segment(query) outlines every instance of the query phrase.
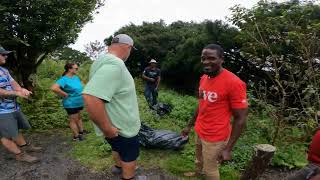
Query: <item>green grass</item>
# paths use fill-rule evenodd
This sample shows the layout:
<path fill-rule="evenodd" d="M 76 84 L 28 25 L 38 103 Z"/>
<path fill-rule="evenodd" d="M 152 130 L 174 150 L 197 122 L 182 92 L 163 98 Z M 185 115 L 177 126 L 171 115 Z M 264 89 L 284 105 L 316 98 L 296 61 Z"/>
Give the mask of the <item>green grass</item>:
<path fill-rule="evenodd" d="M 136 84 L 141 120 L 153 128 L 171 130 L 179 133 L 184 127 L 192 115 L 193 111 L 197 104 L 196 98 L 189 96 L 182 96 L 171 90 L 165 89 L 161 89 L 159 93 L 159 101 L 171 104 L 174 108 L 170 114 L 160 118 L 152 111 L 148 107 L 143 95 L 143 86 L 141 80 L 136 80 Z M 269 118 L 253 115 L 251 114 L 248 119 L 248 123 L 245 131 L 237 143 L 233 151 L 233 160 L 224 164 L 220 168 L 221 180 L 232 180 L 239 179 L 240 173 L 244 168 L 250 159 L 253 153 L 253 146 L 256 144 L 268 143 L 268 129 L 272 124 Z M 187 171 L 192 171 L 195 169 L 194 160 L 195 155 L 194 132 L 191 132 L 189 143 L 181 151 L 147 149 L 141 148 L 141 153 L 138 160 L 139 165 L 146 169 L 153 168 L 160 168 L 179 177 L 184 180 L 183 173 Z M 75 143 L 74 148 L 71 154 L 83 164 L 96 170 L 105 170 L 110 168 L 113 163 L 111 155 L 111 149 L 109 145 L 104 143 L 102 137 L 97 137 L 93 134 L 90 134 L 85 142 Z M 275 160 L 281 165 L 291 161 L 297 165 L 302 166 L 306 163 L 303 154 L 304 147 L 300 145 L 294 145 L 299 148 L 286 149 L 279 144 L 279 149 L 276 155 Z M 85 125 L 91 127 L 90 122 Z M 294 155 L 297 157 L 288 157 Z"/>
<path fill-rule="evenodd" d="M 145 123 L 154 128 L 161 129 L 171 130 L 179 133 L 191 117 L 194 110 L 197 105 L 197 101 L 196 98 L 189 96 L 182 96 L 170 90 L 161 89 L 159 95 L 159 101 L 171 104 L 174 108 L 170 114 L 160 118 L 152 111 L 148 107 L 143 95 L 143 86 L 141 81 L 137 79 L 136 84 L 139 104 L 140 114 L 143 123 Z M 195 155 L 194 132 L 192 132 L 190 136 L 189 144 L 186 145 L 185 148 L 179 151 L 147 149 L 141 148 L 141 153 L 137 162 L 146 169 L 151 168 L 161 168 L 172 174 L 182 177 L 183 173 L 187 171 L 192 171 L 195 169 L 194 160 Z M 83 164 L 97 170 L 102 170 L 109 169 L 113 163 L 111 156 L 110 146 L 104 143 L 102 137 L 97 137 L 93 134 L 90 134 L 85 142 L 77 143 L 74 144 L 74 148 L 71 154 Z M 258 134 L 253 137 L 251 136 L 257 133 L 255 132 L 245 134 L 236 147 L 234 154 L 235 161 L 229 163 L 221 166 L 221 175 L 222 179 L 237 179 L 239 175 L 239 166 L 243 167 L 245 163 L 251 156 L 252 144 L 261 141 Z M 92 125 L 86 123 L 87 127 Z"/>
<path fill-rule="evenodd" d="M 79 142 L 72 142 L 72 143 L 74 147 L 72 151 L 70 153 L 71 156 L 78 160 L 83 164 L 97 171 L 101 171 L 107 169 L 112 166 L 111 148 L 110 146 L 104 143 L 103 138 L 99 137 L 97 137 L 93 131 L 91 124 L 89 126 L 89 123 L 85 123 L 86 130 L 87 129 L 88 129 L 93 132 L 85 136 L 85 141 Z"/>
<path fill-rule="evenodd" d="M 40 67 L 38 71 L 38 85 L 34 97 L 30 101 L 21 100 L 23 112 L 27 115 L 34 128 L 38 131 L 61 128 L 67 128 L 67 116 L 62 107 L 60 100 L 49 89 L 50 85 L 62 74 L 64 62 L 59 62 L 47 60 Z M 136 79 L 136 86 L 141 120 L 152 128 L 170 130 L 174 131 L 179 133 L 190 119 L 197 104 L 197 99 L 191 96 L 183 95 L 177 93 L 167 88 L 160 89 L 159 94 L 159 101 L 173 105 L 173 110 L 170 114 L 160 118 L 152 111 L 148 107 L 143 95 L 143 83 L 140 79 Z M 233 160 L 220 166 L 221 179 L 226 180 L 231 180 L 238 179 L 241 171 L 243 170 L 253 154 L 253 146 L 256 144 L 269 143 L 274 131 L 274 126 L 271 120 L 263 112 L 262 115 L 250 114 L 246 128 L 233 150 Z M 141 152 L 138 163 L 146 169 L 151 168 L 159 167 L 170 173 L 181 177 L 184 172 L 194 170 L 195 145 L 194 142 L 194 132 L 191 132 L 189 143 L 181 151 L 165 150 L 153 150 L 141 148 Z M 86 141 L 72 144 L 74 148 L 69 154 L 86 166 L 97 171 L 108 170 L 113 163 L 110 146 L 104 143 L 103 138 L 96 136 L 92 133 L 86 136 Z M 282 135 L 277 142 L 277 151 L 272 163 L 275 166 L 283 166 L 291 168 L 296 167 L 301 167 L 306 164 L 305 153 L 308 143 L 302 142 L 286 142 L 286 136 L 302 137 L 304 131 L 298 128 L 289 126 L 281 131 Z M 90 64 L 86 64 L 80 67 L 80 76 L 86 82 Z M 94 131 L 86 113 L 83 113 L 83 118 L 85 122 L 85 128 Z"/>

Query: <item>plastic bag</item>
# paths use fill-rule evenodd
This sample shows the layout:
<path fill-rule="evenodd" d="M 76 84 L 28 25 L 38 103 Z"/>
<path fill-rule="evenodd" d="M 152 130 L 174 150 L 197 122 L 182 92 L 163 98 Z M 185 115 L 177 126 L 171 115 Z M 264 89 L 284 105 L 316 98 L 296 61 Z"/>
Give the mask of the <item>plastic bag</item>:
<path fill-rule="evenodd" d="M 170 113 L 172 110 L 172 106 L 168 104 L 162 103 L 158 103 L 150 108 L 152 108 L 152 109 L 156 111 L 159 116 L 163 116 Z"/>
<path fill-rule="evenodd" d="M 188 141 L 188 137 L 184 137 L 181 135 L 175 132 L 166 130 L 159 130 L 153 129 L 143 124 L 142 124 L 138 135 L 139 139 L 140 145 L 146 148 L 170 149 L 177 150 L 182 148 Z"/>

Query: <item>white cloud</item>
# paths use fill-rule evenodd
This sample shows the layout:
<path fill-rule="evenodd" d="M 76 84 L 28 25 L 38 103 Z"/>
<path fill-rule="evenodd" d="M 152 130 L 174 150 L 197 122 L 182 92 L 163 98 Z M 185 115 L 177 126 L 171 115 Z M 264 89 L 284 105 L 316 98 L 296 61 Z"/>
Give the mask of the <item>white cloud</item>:
<path fill-rule="evenodd" d="M 144 21 L 147 22 L 154 22 L 163 19 L 168 24 L 178 20 L 200 22 L 206 19 L 213 20 L 219 19 L 224 20 L 226 15 L 230 15 L 229 8 L 237 4 L 240 4 L 246 7 L 250 7 L 259 1 L 257 0 L 226 0 L 222 1 L 214 0 L 106 0 L 105 6 L 100 9 L 100 13 L 95 15 L 93 22 L 86 24 L 82 30 L 75 44 L 69 45 L 73 48 L 84 52 L 84 45 L 92 41 L 98 40 L 102 42 L 104 38 L 108 37 L 122 27 L 131 23 L 139 25 Z"/>

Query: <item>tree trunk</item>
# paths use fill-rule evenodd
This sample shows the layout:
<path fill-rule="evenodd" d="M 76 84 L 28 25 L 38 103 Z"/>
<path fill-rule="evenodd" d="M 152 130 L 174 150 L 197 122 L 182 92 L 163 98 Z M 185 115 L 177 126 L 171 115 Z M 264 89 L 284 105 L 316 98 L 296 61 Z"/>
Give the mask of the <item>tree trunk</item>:
<path fill-rule="evenodd" d="M 268 144 L 260 144 L 255 146 L 255 154 L 254 154 L 252 159 L 246 168 L 242 175 L 240 179 L 243 180 L 253 180 L 255 179 L 264 172 L 271 160 L 276 150 L 277 149 L 273 146 Z"/>
<path fill-rule="evenodd" d="M 34 88 L 34 86 L 35 86 L 33 81 L 28 78 L 33 74 L 29 72 L 25 72 L 27 73 L 22 73 L 22 86 L 28 90 L 33 92 Z"/>
<path fill-rule="evenodd" d="M 30 57 L 21 56 L 19 57 L 18 55 L 18 64 L 19 62 L 20 66 L 18 66 L 18 71 L 21 78 L 21 84 L 19 84 L 30 91 L 33 91 L 34 87 L 34 83 L 30 80 L 30 76 L 35 73 L 36 73 L 36 58 L 35 60 L 32 56 Z"/>
<path fill-rule="evenodd" d="M 36 73 L 37 68 L 43 61 L 48 53 L 42 53 L 32 48 L 26 47 L 23 45 L 19 45 L 16 47 L 11 49 L 16 49 L 15 53 L 14 51 L 14 56 L 9 56 L 10 59 L 8 59 L 7 64 L 8 69 L 13 73 L 12 75 L 14 76 L 16 81 L 23 87 L 31 91 L 33 91 L 35 86 L 34 82 L 30 78 L 30 76 Z"/>

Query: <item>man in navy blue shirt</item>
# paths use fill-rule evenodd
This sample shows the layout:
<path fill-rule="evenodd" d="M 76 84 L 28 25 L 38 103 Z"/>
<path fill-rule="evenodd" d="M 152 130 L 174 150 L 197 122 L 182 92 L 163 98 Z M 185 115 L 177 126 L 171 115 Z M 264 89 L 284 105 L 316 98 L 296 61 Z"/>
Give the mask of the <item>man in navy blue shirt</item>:
<path fill-rule="evenodd" d="M 146 81 L 145 91 L 144 94 L 147 101 L 150 107 L 151 107 L 157 104 L 158 90 L 158 89 L 160 82 L 161 71 L 158 67 L 157 69 L 157 61 L 153 59 L 151 59 L 149 63 L 149 65 L 143 72 L 142 78 Z"/>

